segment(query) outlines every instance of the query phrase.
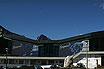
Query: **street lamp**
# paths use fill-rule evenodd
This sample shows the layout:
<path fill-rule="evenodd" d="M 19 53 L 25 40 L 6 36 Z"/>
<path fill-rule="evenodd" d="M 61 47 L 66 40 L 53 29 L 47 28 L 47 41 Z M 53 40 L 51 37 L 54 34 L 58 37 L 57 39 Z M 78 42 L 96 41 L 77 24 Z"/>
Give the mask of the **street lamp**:
<path fill-rule="evenodd" d="M 88 69 L 88 50 L 89 44 L 89 40 L 85 40 L 86 50 L 86 69 Z"/>
<path fill-rule="evenodd" d="M 8 48 L 5 48 L 6 52 L 6 69 L 7 69 L 7 65 L 8 61 L 7 58 L 8 52 Z"/>

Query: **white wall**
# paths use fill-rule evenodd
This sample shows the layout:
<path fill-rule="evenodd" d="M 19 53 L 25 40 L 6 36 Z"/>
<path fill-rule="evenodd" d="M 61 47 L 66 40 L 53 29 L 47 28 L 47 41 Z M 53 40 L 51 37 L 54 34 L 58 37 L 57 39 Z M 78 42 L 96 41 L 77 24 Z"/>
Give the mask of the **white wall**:
<path fill-rule="evenodd" d="M 101 57 L 100 56 L 98 57 L 89 57 L 88 60 L 88 68 L 92 68 L 97 67 L 97 59 L 98 61 L 98 65 L 101 65 Z M 73 63 L 73 65 L 76 65 L 78 63 L 82 63 L 86 66 L 86 58 L 85 57 L 76 63 Z M 77 60 L 79 59 L 74 59 Z M 80 58 L 79 56 L 78 58 Z"/>

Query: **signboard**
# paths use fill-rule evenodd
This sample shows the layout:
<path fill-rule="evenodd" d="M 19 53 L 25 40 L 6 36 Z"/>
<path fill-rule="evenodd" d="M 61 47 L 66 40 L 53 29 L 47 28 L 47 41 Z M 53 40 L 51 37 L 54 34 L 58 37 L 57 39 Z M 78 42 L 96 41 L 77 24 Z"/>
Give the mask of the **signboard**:
<path fill-rule="evenodd" d="M 12 55 L 25 56 L 38 56 L 38 46 L 34 45 L 33 44 L 20 41 L 12 41 L 12 47 L 13 45 L 12 50 Z"/>
<path fill-rule="evenodd" d="M 65 43 L 60 46 L 59 52 L 59 56 L 64 56 L 62 57 L 69 56 L 70 56 L 77 53 L 81 51 L 88 51 L 89 49 L 89 41 L 88 39 L 88 43 L 87 45 L 85 40 L 82 41 L 78 41 L 74 42 Z"/>

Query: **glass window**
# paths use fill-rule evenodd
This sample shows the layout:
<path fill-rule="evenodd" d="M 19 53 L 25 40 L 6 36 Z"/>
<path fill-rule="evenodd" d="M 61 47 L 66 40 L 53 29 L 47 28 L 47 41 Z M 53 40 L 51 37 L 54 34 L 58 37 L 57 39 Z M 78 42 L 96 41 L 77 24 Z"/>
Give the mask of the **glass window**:
<path fill-rule="evenodd" d="M 19 60 L 19 64 L 23 64 L 24 62 L 24 60 Z"/>

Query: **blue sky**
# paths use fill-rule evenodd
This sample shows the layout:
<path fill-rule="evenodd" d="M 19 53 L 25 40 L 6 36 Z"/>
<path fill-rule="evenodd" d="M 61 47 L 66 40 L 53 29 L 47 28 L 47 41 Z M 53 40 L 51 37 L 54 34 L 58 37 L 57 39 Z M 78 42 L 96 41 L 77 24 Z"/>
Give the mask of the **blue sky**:
<path fill-rule="evenodd" d="M 91 32 L 100 31 L 104 30 L 104 0 L 0 0 L 0 24 L 5 28 L 12 32 L 22 35 L 26 36 L 27 37 L 32 39 L 36 39 L 39 35 L 43 34 L 52 39 L 55 40 L 67 38 L 75 36 L 82 34 L 90 33 Z"/>

